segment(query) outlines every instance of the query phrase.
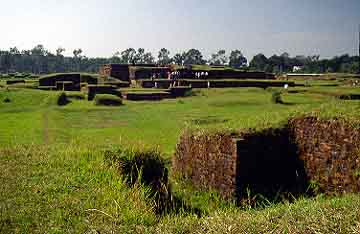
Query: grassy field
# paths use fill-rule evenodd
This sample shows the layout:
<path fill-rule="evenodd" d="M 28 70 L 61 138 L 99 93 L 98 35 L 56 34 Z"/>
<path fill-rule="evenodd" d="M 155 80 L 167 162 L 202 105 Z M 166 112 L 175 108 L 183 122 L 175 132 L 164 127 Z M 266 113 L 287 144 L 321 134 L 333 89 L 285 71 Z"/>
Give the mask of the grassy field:
<path fill-rule="evenodd" d="M 145 187 L 140 185 L 131 190 L 126 186 L 114 168 L 110 168 L 104 163 L 103 152 L 107 149 L 130 147 L 144 148 L 157 147 L 166 159 L 170 159 L 174 151 L 179 135 L 186 127 L 199 128 L 228 128 L 232 129 L 249 128 L 262 128 L 281 125 L 291 116 L 314 111 L 325 117 L 342 115 L 357 120 L 359 119 L 360 101 L 340 101 L 332 95 L 327 95 L 316 91 L 360 93 L 359 87 L 300 87 L 307 92 L 285 93 L 281 96 L 286 104 L 272 104 L 271 99 L 272 91 L 258 88 L 218 89 L 195 90 L 195 96 L 157 102 L 134 102 L 124 101 L 124 105 L 116 107 L 96 106 L 93 101 L 75 100 L 63 107 L 56 105 L 57 92 L 18 88 L 0 88 L 0 233 L 360 233 L 360 196 L 351 194 L 336 198 L 321 196 L 314 198 L 303 198 L 293 203 L 286 202 L 275 204 L 270 203 L 261 208 L 243 207 L 239 208 L 232 204 L 223 202 L 216 193 L 198 191 L 190 186 L 178 181 L 173 181 L 174 192 L 192 207 L 200 209 L 203 213 L 202 217 L 185 213 L 156 216 L 152 210 L 153 204 Z M 301 88 L 290 88 L 295 91 Z M 10 102 L 2 102 L 7 98 Z"/>

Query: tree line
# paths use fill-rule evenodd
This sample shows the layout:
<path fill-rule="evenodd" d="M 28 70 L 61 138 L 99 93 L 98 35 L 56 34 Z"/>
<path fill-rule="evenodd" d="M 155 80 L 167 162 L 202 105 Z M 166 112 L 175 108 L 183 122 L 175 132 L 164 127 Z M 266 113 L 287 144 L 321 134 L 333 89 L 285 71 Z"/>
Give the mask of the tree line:
<path fill-rule="evenodd" d="M 73 50 L 73 56 L 64 56 L 65 48 L 59 47 L 54 54 L 42 45 L 38 45 L 30 50 L 24 50 L 20 51 L 15 47 L 5 50 L 0 50 L 0 72 L 6 73 L 13 72 L 24 72 L 38 74 L 44 74 L 58 72 L 98 72 L 99 65 L 111 63 L 146 64 L 151 64 L 155 63 L 160 65 L 175 64 L 181 65 L 192 64 L 207 64 L 217 66 L 227 65 L 231 67 L 246 70 L 250 70 L 263 71 L 273 73 L 284 73 L 293 72 L 295 66 L 298 72 L 307 73 L 342 72 L 347 73 L 357 73 L 359 69 L 359 56 L 350 56 L 346 54 L 329 59 L 320 59 L 320 55 L 308 56 L 303 55 L 292 57 L 287 53 L 279 55 L 274 55 L 268 58 L 262 54 L 256 54 L 249 63 L 247 59 L 240 50 L 234 50 L 227 54 L 225 50 L 220 50 L 216 53 L 212 54 L 209 59 L 205 59 L 201 52 L 196 49 L 192 49 L 178 53 L 171 57 L 169 49 L 162 48 L 158 53 L 156 58 L 149 52 L 142 48 L 137 49 L 129 48 L 123 51 L 114 53 L 110 58 L 89 58 L 84 55 L 82 49 L 77 49 Z"/>

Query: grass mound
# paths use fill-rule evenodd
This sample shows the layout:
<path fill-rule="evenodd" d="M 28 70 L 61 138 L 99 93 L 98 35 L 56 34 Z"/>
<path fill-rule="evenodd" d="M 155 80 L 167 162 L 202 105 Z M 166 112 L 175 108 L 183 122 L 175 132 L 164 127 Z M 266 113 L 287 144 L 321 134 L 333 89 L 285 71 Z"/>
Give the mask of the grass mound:
<path fill-rule="evenodd" d="M 85 100 L 85 95 L 84 93 L 76 92 L 67 92 L 66 94 L 69 99 L 84 100 Z"/>
<path fill-rule="evenodd" d="M 277 91 L 273 91 L 272 93 L 271 102 L 275 104 L 282 104 L 284 103 L 282 99 L 281 94 L 282 94 L 281 91 L 275 90 Z"/>
<path fill-rule="evenodd" d="M 106 94 L 97 94 L 95 97 L 95 104 L 97 105 L 114 106 L 118 106 L 123 105 L 122 100 L 120 97 L 112 95 Z"/>
<path fill-rule="evenodd" d="M 70 101 L 67 96 L 65 92 L 62 92 L 62 94 L 61 92 L 57 98 L 57 105 L 62 106 L 64 106 L 68 104 L 69 102 L 70 104 Z"/>

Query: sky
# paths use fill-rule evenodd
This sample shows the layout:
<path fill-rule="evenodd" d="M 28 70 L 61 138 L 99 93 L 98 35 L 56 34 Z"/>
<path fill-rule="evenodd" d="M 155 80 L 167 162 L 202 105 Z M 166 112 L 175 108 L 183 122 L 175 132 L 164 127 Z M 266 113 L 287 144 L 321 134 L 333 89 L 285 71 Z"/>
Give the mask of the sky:
<path fill-rule="evenodd" d="M 232 50 L 237 49 L 241 50 L 246 57 L 250 58 L 260 52 L 267 56 L 288 52 L 291 56 L 300 55 L 313 55 L 318 54 L 322 57 L 326 58 L 347 53 L 351 55 L 357 54 L 358 48 L 358 30 L 360 22 L 360 0 L 85 0 L 0 0 L 0 49 L 8 49 L 15 46 L 19 49 L 32 49 L 36 44 L 41 44 L 54 53 L 57 47 L 64 47 L 67 55 L 71 55 L 74 49 L 79 48 L 83 49 L 83 54 L 89 57 L 110 57 L 116 52 L 130 47 L 137 48 L 141 47 L 152 52 L 155 57 L 159 50 L 164 47 L 170 50 L 171 54 L 194 48 L 198 49 L 207 57 L 221 49 L 225 49 L 228 53 Z"/>

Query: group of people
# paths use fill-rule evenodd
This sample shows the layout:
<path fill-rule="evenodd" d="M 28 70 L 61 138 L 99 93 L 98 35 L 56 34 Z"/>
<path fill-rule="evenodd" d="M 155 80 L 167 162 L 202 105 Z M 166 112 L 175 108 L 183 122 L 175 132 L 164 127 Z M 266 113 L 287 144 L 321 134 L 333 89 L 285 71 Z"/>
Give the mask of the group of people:
<path fill-rule="evenodd" d="M 169 74 L 168 77 L 169 80 L 176 80 L 180 78 L 181 77 L 181 73 L 178 71 L 175 71 L 167 73 Z"/>
<path fill-rule="evenodd" d="M 195 72 L 195 74 L 194 74 L 196 79 L 206 79 L 208 76 L 209 75 L 208 72 Z"/>

